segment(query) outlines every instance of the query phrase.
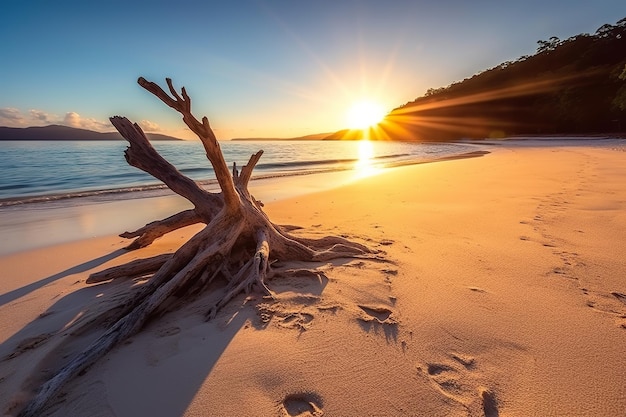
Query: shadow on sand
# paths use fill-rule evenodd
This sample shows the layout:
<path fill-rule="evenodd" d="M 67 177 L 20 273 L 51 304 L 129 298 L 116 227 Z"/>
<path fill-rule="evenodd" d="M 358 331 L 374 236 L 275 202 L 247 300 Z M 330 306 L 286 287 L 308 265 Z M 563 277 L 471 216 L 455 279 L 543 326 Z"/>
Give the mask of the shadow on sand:
<path fill-rule="evenodd" d="M 34 291 L 41 288 L 46 285 L 67 276 L 87 271 L 103 264 L 111 260 L 128 252 L 123 249 L 118 249 L 108 254 L 72 267 L 48 277 L 0 295 L 0 306 L 7 304 L 29 294 Z"/>
<path fill-rule="evenodd" d="M 142 415 L 179 416 L 183 415 L 229 345 L 242 328 L 249 326 L 258 331 L 265 329 L 267 324 L 261 319 L 257 305 L 268 300 L 240 296 L 232 300 L 214 320 L 206 322 L 202 314 L 220 296 L 223 283 L 215 283 L 205 295 L 186 304 L 181 308 L 148 323 L 140 332 L 109 352 L 105 361 L 100 360 L 83 375 L 70 382 L 45 412 L 45 416 L 82 415 L 114 416 L 110 402 L 124 404 L 124 414 Z M 13 415 L 23 407 L 26 400 L 45 382 L 99 337 L 109 324 L 98 321 L 84 329 L 79 326 L 99 314 L 140 287 L 139 279 L 104 283 L 81 288 L 64 296 L 42 314 L 0 345 L 0 392 L 11 395 L 1 412 Z M 65 276 L 85 272 L 127 251 L 118 250 L 109 254 L 75 266 L 4 295 L 2 301 L 7 303 Z M 278 296 L 290 286 L 305 300 L 309 297 L 321 295 L 328 283 L 327 279 L 312 280 L 308 277 L 296 277 L 278 281 L 274 290 Z M 154 393 L 168 393 L 162 397 Z"/>

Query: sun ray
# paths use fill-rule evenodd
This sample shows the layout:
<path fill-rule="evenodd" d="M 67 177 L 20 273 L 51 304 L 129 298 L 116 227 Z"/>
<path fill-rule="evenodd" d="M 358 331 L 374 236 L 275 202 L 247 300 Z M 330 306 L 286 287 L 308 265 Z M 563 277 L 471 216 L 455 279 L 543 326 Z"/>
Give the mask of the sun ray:
<path fill-rule="evenodd" d="M 380 123 L 374 131 L 373 139 L 393 138 L 397 140 L 418 141 L 431 141 L 457 139 L 462 137 L 473 138 L 501 137 L 520 129 L 520 107 L 512 105 L 506 100 L 523 100 L 558 90 L 565 84 L 583 83 L 592 72 L 564 77 L 545 77 L 525 83 L 500 86 L 487 91 L 459 95 L 452 86 L 446 93 L 448 98 L 442 99 L 422 97 L 400 108 L 392 110 Z M 539 120 L 533 127 L 539 131 L 544 127 Z M 523 128 L 528 129 L 530 125 L 526 124 Z"/>

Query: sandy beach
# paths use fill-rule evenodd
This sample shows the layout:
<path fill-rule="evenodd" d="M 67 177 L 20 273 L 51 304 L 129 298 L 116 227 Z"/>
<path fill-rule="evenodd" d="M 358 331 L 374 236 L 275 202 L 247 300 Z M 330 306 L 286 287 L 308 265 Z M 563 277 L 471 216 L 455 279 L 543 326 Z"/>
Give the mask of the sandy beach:
<path fill-rule="evenodd" d="M 626 142 L 618 140 L 595 143 L 579 140 L 569 141 L 500 141 L 484 156 L 393 168 L 328 191 L 312 192 L 277 201 L 266 200 L 265 212 L 278 224 L 300 225 L 301 236 L 343 235 L 381 251 L 383 260 L 353 259 L 316 264 L 320 279 L 308 277 L 282 278 L 268 283 L 276 300 L 238 297 L 213 320 L 205 323 L 202 314 L 210 301 L 207 297 L 190 300 L 186 307 L 155 320 L 72 382 L 46 410 L 45 416 L 154 416 L 470 416 L 474 417 L 583 416 L 625 416 L 626 408 Z M 127 242 L 114 234 L 0 256 L 0 412 L 13 417 L 39 384 L 94 339 L 96 332 L 74 335 L 71 328 L 137 282 L 86 284 L 88 274 L 110 266 L 176 249 L 200 226 L 190 226 L 158 240 L 150 247 L 131 252 L 122 249 Z M 151 220 L 149 201 L 138 202 Z"/>

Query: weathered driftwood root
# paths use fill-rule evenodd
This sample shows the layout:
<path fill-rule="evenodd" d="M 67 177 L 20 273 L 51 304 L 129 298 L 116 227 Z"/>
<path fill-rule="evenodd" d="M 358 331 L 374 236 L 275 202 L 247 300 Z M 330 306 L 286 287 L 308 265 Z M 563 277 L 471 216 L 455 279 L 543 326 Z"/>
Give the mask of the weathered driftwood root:
<path fill-rule="evenodd" d="M 158 271 L 166 262 L 172 258 L 173 254 L 167 253 L 148 258 L 140 259 L 129 262 L 126 264 L 109 268 L 105 270 L 91 274 L 86 281 L 87 284 L 92 284 L 112 280 L 118 278 L 131 278 L 146 275 Z"/>
<path fill-rule="evenodd" d="M 272 296 L 267 280 L 273 276 L 294 273 L 283 268 L 271 269 L 272 260 L 316 262 L 347 257 L 370 257 L 374 255 L 368 247 L 341 237 L 330 236 L 319 239 L 302 238 L 289 234 L 296 226 L 275 226 L 263 211 L 262 204 L 249 193 L 248 186 L 254 168 L 262 154 L 262 150 L 252 156 L 240 172 L 235 165 L 229 170 L 206 116 L 200 122 L 191 114 L 191 100 L 183 87 L 180 96 L 168 78 L 169 95 L 157 85 L 140 78 L 139 84 L 182 115 L 185 123 L 200 139 L 215 173 L 221 193 L 208 192 L 180 172 L 156 152 L 139 126 L 122 117 L 112 117 L 111 122 L 130 144 L 125 153 L 127 162 L 161 180 L 172 190 L 192 202 L 193 208 L 147 225 L 133 232 L 126 232 L 120 236 L 136 239 L 129 246 L 129 250 L 145 246 L 166 233 L 191 224 L 202 223 L 207 225 L 174 253 L 135 261 L 93 274 L 87 283 L 101 282 L 121 277 L 143 277 L 154 274 L 125 300 L 107 313 L 106 318 L 114 323 L 86 349 L 74 358 L 43 385 L 22 411 L 19 416 L 37 416 L 46 405 L 69 381 L 82 372 L 122 341 L 134 334 L 150 319 L 174 307 L 205 290 L 210 282 L 219 277 L 225 281 L 217 301 L 206 314 L 207 319 L 213 318 L 219 310 L 237 296 L 256 290 L 263 296 Z M 312 272 L 311 277 L 320 277 Z"/>
<path fill-rule="evenodd" d="M 137 238 L 124 249 L 132 250 L 141 248 L 150 245 L 153 241 L 166 234 L 178 229 L 195 224 L 199 223 L 203 220 L 192 208 L 178 213 L 165 219 L 152 222 L 134 231 L 121 233 L 120 236 L 127 239 Z M 217 206 L 216 211 L 220 209 Z"/>

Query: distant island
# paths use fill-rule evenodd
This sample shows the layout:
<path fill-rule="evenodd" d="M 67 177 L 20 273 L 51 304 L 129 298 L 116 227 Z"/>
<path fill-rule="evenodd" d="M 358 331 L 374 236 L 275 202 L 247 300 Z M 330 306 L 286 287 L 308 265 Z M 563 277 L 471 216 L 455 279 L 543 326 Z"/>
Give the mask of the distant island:
<path fill-rule="evenodd" d="M 95 141 L 118 140 L 123 140 L 122 136 L 117 132 L 108 132 L 104 133 L 88 130 L 59 125 L 48 125 L 50 126 L 18 128 L 6 127 L 0 127 L 0 141 L 6 141 L 10 140 L 19 141 L 33 141 L 37 140 L 48 141 Z M 165 135 L 153 133 L 146 133 L 148 139 L 155 141 L 180 141 L 181 139 Z"/>
<path fill-rule="evenodd" d="M 302 141 L 311 140 L 324 140 L 329 139 L 330 136 L 334 135 L 334 133 L 317 133 L 319 134 L 314 134 L 296 137 L 286 138 L 267 138 L 269 137 L 261 138 L 234 138 L 230 141 L 289 141 L 293 141 L 304 140 Z"/>

